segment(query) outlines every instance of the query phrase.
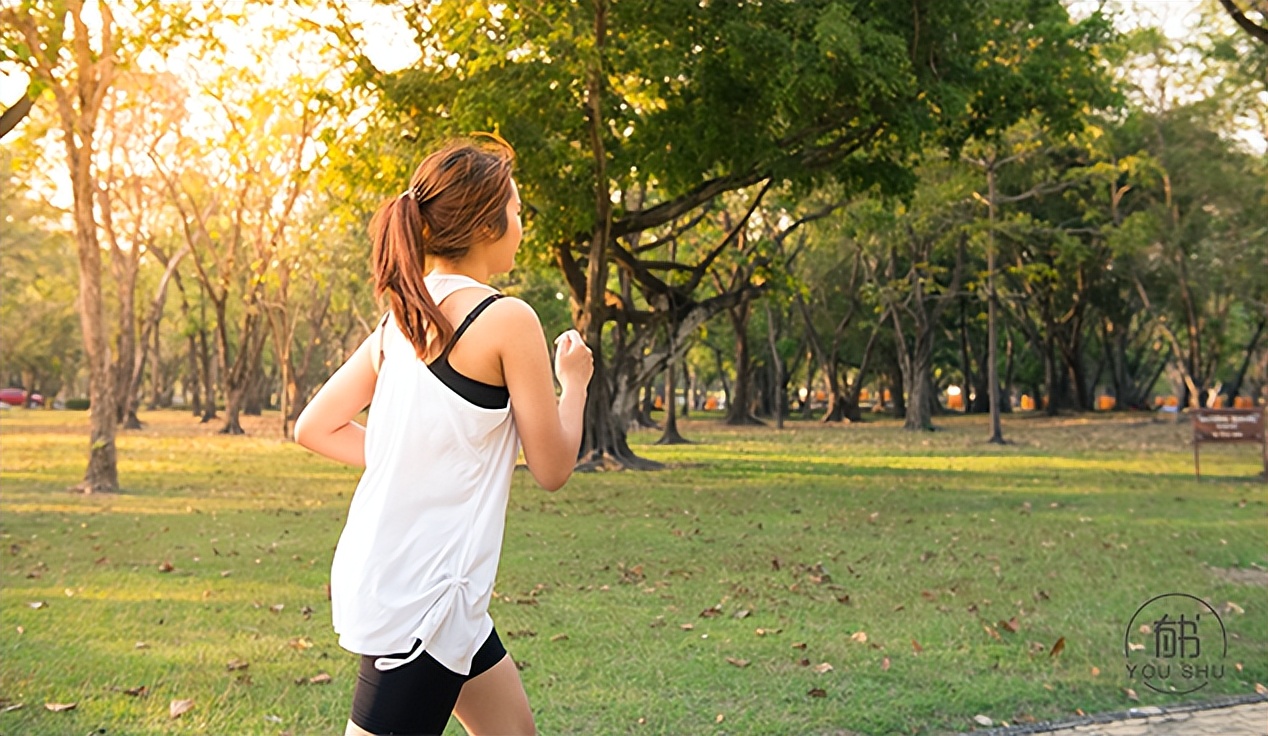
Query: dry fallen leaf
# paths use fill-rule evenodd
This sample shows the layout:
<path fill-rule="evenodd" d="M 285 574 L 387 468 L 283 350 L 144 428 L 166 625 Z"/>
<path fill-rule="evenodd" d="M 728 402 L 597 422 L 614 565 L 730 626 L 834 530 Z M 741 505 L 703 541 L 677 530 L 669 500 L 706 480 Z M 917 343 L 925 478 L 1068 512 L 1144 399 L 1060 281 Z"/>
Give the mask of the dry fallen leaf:
<path fill-rule="evenodd" d="M 148 688 L 145 684 L 137 687 L 127 689 L 123 691 L 126 695 L 137 697 L 148 694 Z"/>
<path fill-rule="evenodd" d="M 238 659 L 232 659 L 227 664 L 227 671 L 233 671 L 246 669 L 250 666 L 248 662 Z"/>
<path fill-rule="evenodd" d="M 1130 651 L 1137 651 L 1145 649 L 1145 645 L 1133 642 L 1129 642 L 1128 646 Z"/>
<path fill-rule="evenodd" d="M 1019 629 L 1019 625 L 1017 617 L 1015 616 L 1008 621 L 1000 621 L 999 626 L 1005 629 L 1012 633 L 1016 633 Z"/>
<path fill-rule="evenodd" d="M 866 643 L 868 640 L 867 634 L 862 631 L 858 631 L 851 635 L 851 640 L 857 642 L 862 643 Z"/>
<path fill-rule="evenodd" d="M 782 632 L 782 628 L 770 629 L 760 628 L 755 629 L 755 634 L 758 636 L 774 635 L 778 634 Z"/>
<path fill-rule="evenodd" d="M 993 638 L 997 640 L 1002 640 L 1002 639 L 998 632 L 994 628 L 989 625 L 984 624 L 983 627 L 986 632 Z"/>
<path fill-rule="evenodd" d="M 685 631 L 689 631 L 694 629 L 694 625 L 690 623 L 685 623 L 680 625 L 680 628 Z"/>
<path fill-rule="evenodd" d="M 717 723 L 722 723 L 724 719 L 724 714 L 718 713 L 715 719 L 716 724 Z"/>
<path fill-rule="evenodd" d="M 827 692 L 823 689 L 818 687 L 810 689 L 807 694 L 812 697 L 826 697 Z"/>
<path fill-rule="evenodd" d="M 1139 698 L 1137 694 L 1133 689 L 1129 688 L 1124 688 L 1124 692 L 1130 700 L 1139 702 Z"/>
<path fill-rule="evenodd" d="M 1099 668 L 1095 666 L 1094 665 L 1091 669 L 1091 674 L 1094 678 L 1095 677 L 1099 676 L 1100 672 Z"/>
<path fill-rule="evenodd" d="M 923 648 L 916 640 L 912 639 L 911 641 L 913 648 L 916 653 L 919 653 L 923 651 Z"/>
<path fill-rule="evenodd" d="M 0 709 L 0 714 L 6 713 L 23 708 L 25 703 L 15 703 L 17 704 L 8 705 Z"/>
<path fill-rule="evenodd" d="M 750 661 L 745 659 L 739 659 L 731 657 L 726 657 L 726 661 L 731 664 L 737 667 L 742 668 L 747 667 L 750 663 Z"/>
<path fill-rule="evenodd" d="M 59 712 L 68 711 L 76 708 L 77 703 L 45 703 L 45 707 L 52 712 Z"/>
<path fill-rule="evenodd" d="M 277 604 L 270 606 L 269 610 L 274 613 L 280 613 L 284 610 L 285 606 L 284 604 Z"/>
<path fill-rule="evenodd" d="M 191 699 L 181 699 L 177 700 L 172 700 L 169 707 L 170 718 L 174 719 L 179 717 L 190 710 L 194 707 L 194 701 Z"/>
<path fill-rule="evenodd" d="M 881 667 L 883 671 L 889 671 L 891 664 L 890 658 L 887 656 L 883 658 Z"/>
<path fill-rule="evenodd" d="M 1064 637 L 1060 637 L 1050 650 L 1049 656 L 1057 656 L 1064 649 L 1065 643 Z"/>
<path fill-rule="evenodd" d="M 327 673 L 323 672 L 308 679 L 309 684 L 326 684 L 332 682 L 332 676 Z"/>
<path fill-rule="evenodd" d="M 1268 687 L 1265 687 L 1263 684 L 1256 682 L 1255 689 L 1256 693 L 1261 695 L 1268 694 Z"/>
<path fill-rule="evenodd" d="M 168 573 L 174 571 L 174 566 L 170 562 L 166 560 L 160 564 L 158 568 L 159 572 L 164 573 Z"/>
<path fill-rule="evenodd" d="M 805 650 L 807 648 L 807 644 L 804 642 L 797 642 L 792 644 L 792 648 Z"/>
<path fill-rule="evenodd" d="M 312 640 L 307 637 L 296 637 L 289 640 L 288 645 L 298 650 L 303 650 L 311 648 L 314 646 Z"/>
<path fill-rule="evenodd" d="M 808 658 L 803 658 L 798 661 L 798 665 L 804 667 L 808 667 L 811 663 Z"/>
<path fill-rule="evenodd" d="M 993 726 L 993 720 L 985 715 L 978 714 L 973 717 L 973 720 L 979 725 L 986 727 Z"/>
<path fill-rule="evenodd" d="M 743 609 L 738 611 L 733 614 L 733 618 L 738 619 L 742 619 L 747 617 L 750 615 L 750 611 L 746 609 Z"/>
<path fill-rule="evenodd" d="M 568 640 L 569 638 L 568 634 L 564 633 L 553 635 L 550 639 L 551 642 L 555 642 L 559 641 Z"/>
<path fill-rule="evenodd" d="M 28 602 L 28 606 L 33 609 L 41 609 L 47 607 L 47 604 L 43 601 L 31 601 L 33 602 Z"/>
<path fill-rule="evenodd" d="M 813 670 L 817 673 L 821 674 L 829 672 L 833 670 L 833 667 L 830 663 L 825 662 L 814 666 Z"/>
<path fill-rule="evenodd" d="M 135 643 L 134 649 L 146 649 L 150 646 L 147 642 L 139 641 Z"/>

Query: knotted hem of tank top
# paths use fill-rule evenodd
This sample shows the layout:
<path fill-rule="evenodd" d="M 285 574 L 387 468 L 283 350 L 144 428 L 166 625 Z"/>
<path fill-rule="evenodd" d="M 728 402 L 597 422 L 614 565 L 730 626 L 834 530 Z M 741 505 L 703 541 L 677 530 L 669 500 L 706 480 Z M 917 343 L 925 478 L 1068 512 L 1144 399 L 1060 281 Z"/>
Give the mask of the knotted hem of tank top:
<path fill-rule="evenodd" d="M 444 621 L 452 614 L 454 595 L 457 589 L 467 589 L 470 583 L 469 578 L 465 577 L 448 577 L 437 585 L 445 587 L 440 598 L 426 616 L 431 616 L 436 610 L 436 606 L 445 605 L 438 621 Z M 416 647 L 406 658 L 390 657 L 385 656 L 376 658 L 374 664 L 376 671 L 387 671 L 401 667 L 414 661 L 424 652 L 426 645 L 426 640 L 420 637 Z M 433 625 L 428 627 L 434 630 L 437 626 Z"/>

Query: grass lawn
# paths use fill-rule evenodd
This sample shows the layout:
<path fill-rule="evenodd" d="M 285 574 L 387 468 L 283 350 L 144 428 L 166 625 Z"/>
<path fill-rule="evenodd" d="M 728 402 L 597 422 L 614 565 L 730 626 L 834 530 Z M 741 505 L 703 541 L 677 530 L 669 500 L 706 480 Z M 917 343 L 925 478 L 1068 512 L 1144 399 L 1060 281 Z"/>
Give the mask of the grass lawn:
<path fill-rule="evenodd" d="M 936 434 L 908 434 L 890 419 L 837 428 L 793 420 L 784 428 L 728 428 L 696 413 L 681 429 L 699 445 L 660 447 L 652 430 L 630 437 L 638 453 L 670 464 L 666 471 L 578 474 L 555 495 L 539 490 L 522 469 L 515 476 L 493 617 L 521 671 L 542 734 L 939 734 L 972 730 L 976 714 L 1010 724 L 1249 692 L 1268 680 L 1268 485 L 1251 480 L 1262 468 L 1253 446 L 1203 448 L 1204 481 L 1194 482 L 1188 425 L 1151 423 L 1148 416 L 1004 417 L 1009 446 L 988 446 L 983 417 L 940 418 Z M 64 490 L 81 477 L 87 452 L 86 414 L 16 410 L 0 414 L 0 712 L 1 734 L 342 734 L 355 680 L 356 657 L 337 647 L 326 590 L 331 557 L 358 474 L 276 438 L 277 416 L 247 421 L 248 437 L 221 437 L 183 413 L 144 413 L 147 428 L 118 439 L 123 494 L 85 497 Z M 1197 596 L 1219 609 L 1228 634 L 1224 676 L 1192 696 L 1161 695 L 1129 680 L 1124 667 L 1123 630 L 1144 601 L 1171 591 Z M 172 720 L 169 705 L 190 698 L 193 709 Z M 50 712 L 45 703 L 77 703 L 73 710 Z"/>

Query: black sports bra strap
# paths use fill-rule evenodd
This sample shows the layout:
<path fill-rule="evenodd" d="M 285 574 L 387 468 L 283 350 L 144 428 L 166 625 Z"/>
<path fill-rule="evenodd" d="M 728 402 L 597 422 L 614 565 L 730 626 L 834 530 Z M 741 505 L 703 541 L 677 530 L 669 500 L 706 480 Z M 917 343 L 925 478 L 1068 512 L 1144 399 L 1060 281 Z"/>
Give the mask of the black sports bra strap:
<path fill-rule="evenodd" d="M 445 360 L 457 341 L 473 321 L 478 317 L 480 313 L 495 301 L 506 295 L 499 293 L 495 293 L 488 296 L 469 312 L 465 319 L 457 329 L 439 359 Z"/>
<path fill-rule="evenodd" d="M 378 327 L 379 335 L 379 366 L 381 366 L 384 359 L 384 350 L 385 328 L 388 320 L 391 316 L 391 310 L 383 317 Z"/>

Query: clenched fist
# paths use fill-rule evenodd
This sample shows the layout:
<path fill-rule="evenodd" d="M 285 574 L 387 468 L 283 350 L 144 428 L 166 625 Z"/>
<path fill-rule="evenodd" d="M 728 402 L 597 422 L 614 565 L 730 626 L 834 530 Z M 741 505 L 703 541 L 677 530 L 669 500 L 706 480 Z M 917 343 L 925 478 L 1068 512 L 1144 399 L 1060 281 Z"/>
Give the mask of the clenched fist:
<path fill-rule="evenodd" d="M 570 387 L 585 389 L 593 373 L 593 359 L 592 352 L 585 344 L 577 329 L 570 329 L 556 338 L 555 369 L 560 385 L 566 389 Z"/>

